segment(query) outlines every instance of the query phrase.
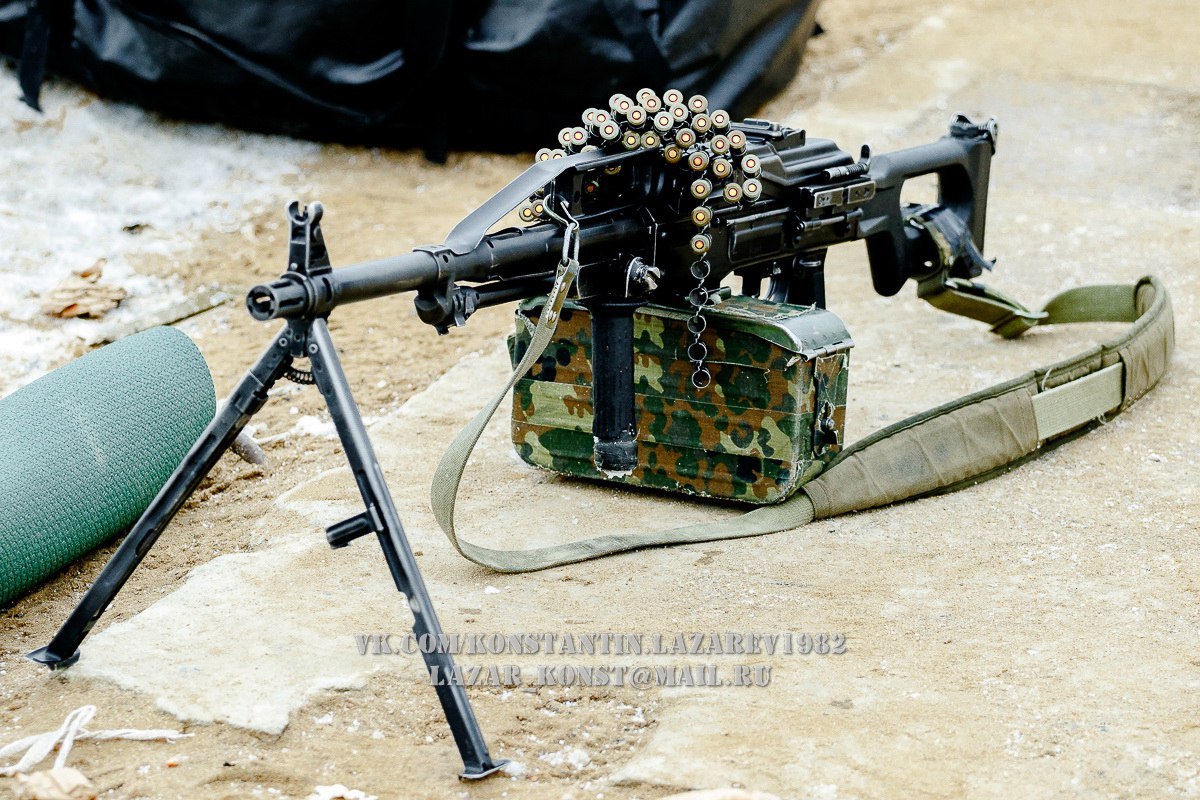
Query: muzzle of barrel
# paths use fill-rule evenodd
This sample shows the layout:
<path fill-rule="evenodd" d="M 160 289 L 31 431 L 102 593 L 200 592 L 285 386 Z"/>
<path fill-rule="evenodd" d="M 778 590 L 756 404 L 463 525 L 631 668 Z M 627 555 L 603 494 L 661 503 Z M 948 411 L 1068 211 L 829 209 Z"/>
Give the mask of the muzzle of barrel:
<path fill-rule="evenodd" d="M 257 285 L 250 289 L 246 298 L 247 308 L 252 317 L 260 321 L 282 318 L 290 319 L 305 315 L 313 309 L 314 297 L 308 281 L 300 275 L 285 275 L 279 279 L 268 284 Z"/>

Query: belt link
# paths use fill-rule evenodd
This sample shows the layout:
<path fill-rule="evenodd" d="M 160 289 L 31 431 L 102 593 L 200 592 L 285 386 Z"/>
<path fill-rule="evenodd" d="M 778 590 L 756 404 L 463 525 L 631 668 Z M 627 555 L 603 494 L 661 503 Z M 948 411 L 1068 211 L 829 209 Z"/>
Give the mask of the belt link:
<path fill-rule="evenodd" d="M 692 274 L 697 280 L 697 285 L 687 294 L 687 302 L 694 312 L 687 322 L 687 328 L 692 337 L 687 349 L 687 357 L 694 367 L 690 382 L 698 391 L 706 388 L 712 383 L 712 375 L 704 363 L 708 353 L 707 345 L 702 341 L 702 335 L 707 327 L 707 320 L 702 313 L 709 304 L 710 295 L 705 283 L 711 273 L 711 266 L 706 252 L 693 262 L 690 269 Z M 709 226 L 705 226 L 701 233 L 706 233 Z"/>

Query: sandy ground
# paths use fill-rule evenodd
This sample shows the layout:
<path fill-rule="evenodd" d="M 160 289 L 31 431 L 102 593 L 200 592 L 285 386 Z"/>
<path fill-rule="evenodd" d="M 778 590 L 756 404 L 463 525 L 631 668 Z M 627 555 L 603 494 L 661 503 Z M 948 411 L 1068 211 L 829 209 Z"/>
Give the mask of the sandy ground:
<path fill-rule="evenodd" d="M 860 0 L 829 5 L 797 81 L 763 111 L 853 148 L 866 139 L 883 151 L 938 137 L 951 111 L 998 115 L 1004 132 L 994 166 L 987 252 L 1000 258 L 995 284 L 1035 303 L 1065 286 L 1160 274 L 1176 300 L 1178 350 L 1164 385 L 1112 424 L 1006 477 L 963 493 L 827 522 L 777 537 L 642 553 L 526 577 L 495 576 L 458 559 L 432 524 L 425 501 L 429 461 L 504 370 L 494 345 L 511 324 L 504 308 L 481 313 L 447 338 L 420 325 L 403 296 L 339 310 L 331 324 L 352 383 L 368 418 L 446 629 L 457 631 L 744 631 L 846 634 L 846 655 L 756 659 L 774 669 L 767 689 L 473 689 L 472 697 L 494 753 L 523 763 L 524 772 L 475 786 L 455 782 L 456 756 L 414 657 L 361 665 L 352 634 L 403 631 L 408 621 L 371 546 L 328 553 L 315 526 L 339 519 L 353 497 L 315 392 L 285 386 L 255 423 L 272 459 L 267 471 L 226 458 L 153 550 L 99 627 L 95 671 L 153 675 L 140 651 L 120 647 L 122 636 L 160 637 L 152 657 L 165 675 L 188 658 L 222 657 L 215 690 L 168 715 L 170 688 L 117 689 L 107 677 L 51 676 L 19 657 L 48 639 L 112 550 L 98 552 L 0 614 L 0 743 L 56 726 L 67 711 L 88 701 L 100 707 L 96 727 L 182 727 L 195 736 L 173 744 L 81 743 L 71 760 L 113 798 L 306 796 L 315 785 L 340 782 L 386 797 L 658 797 L 682 788 L 743 785 L 790 797 L 1193 796 L 1200 793 L 1195 533 L 1200 436 L 1194 426 L 1197 287 L 1191 252 L 1199 219 L 1200 61 L 1188 47 L 1200 33 L 1190 4 L 1158 0 L 1130 10 L 1115 2 L 905 4 Z M 302 166 L 281 172 L 274 192 L 253 190 L 222 226 L 193 220 L 189 247 L 122 249 L 132 273 L 188 293 L 216 284 L 240 290 L 284 267 L 283 201 L 304 190 L 327 204 L 326 235 L 335 263 L 351 263 L 434 241 L 524 165 L 522 158 L 460 154 L 440 168 L 414 154 L 327 147 L 315 152 L 259 155 Z M 831 259 L 829 301 L 855 334 L 849 438 L 1115 334 L 1114 326 L 1038 332 L 1020 343 L 999 342 L 971 322 L 938 315 L 911 295 L 882 300 L 870 292 L 864 253 L 849 247 Z M 528 530 L 492 524 L 509 486 L 562 495 L 574 508 L 569 536 L 653 516 L 662 502 L 557 481 L 530 487 L 493 430 L 472 478 L 464 516 L 480 539 L 511 544 L 561 535 L 562 514 L 541 510 Z M 183 323 L 207 356 L 221 395 L 261 348 L 265 332 L 235 302 Z M 300 706 L 280 733 L 211 721 L 275 678 L 296 686 L 282 707 Z M 213 561 L 232 552 L 246 571 L 240 584 Z M 214 591 L 209 610 L 185 602 L 207 579 Z M 670 516 L 718 512 L 667 503 Z M 272 613 L 247 630 L 245 608 Z M 180 628 L 186 611 L 196 611 L 195 630 Z M 281 553 L 295 570 L 278 577 Z"/>

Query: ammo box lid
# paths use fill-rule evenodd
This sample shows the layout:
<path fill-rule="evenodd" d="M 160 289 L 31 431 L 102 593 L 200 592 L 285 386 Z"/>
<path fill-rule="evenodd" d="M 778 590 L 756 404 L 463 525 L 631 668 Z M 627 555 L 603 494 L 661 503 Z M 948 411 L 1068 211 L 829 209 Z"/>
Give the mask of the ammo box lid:
<path fill-rule="evenodd" d="M 801 306 L 771 301 L 743 295 L 731 295 L 725 289 L 714 295 L 719 301 L 702 312 L 711 325 L 719 320 L 723 328 L 753 335 L 808 360 L 850 349 L 854 343 L 844 324 L 836 314 L 815 306 Z M 651 304 L 639 308 L 637 313 L 685 321 L 692 316 L 687 310 Z M 539 312 L 545 297 L 534 297 L 519 303 L 519 312 Z M 583 305 L 570 299 L 563 307 L 574 310 L 583 310 Z"/>

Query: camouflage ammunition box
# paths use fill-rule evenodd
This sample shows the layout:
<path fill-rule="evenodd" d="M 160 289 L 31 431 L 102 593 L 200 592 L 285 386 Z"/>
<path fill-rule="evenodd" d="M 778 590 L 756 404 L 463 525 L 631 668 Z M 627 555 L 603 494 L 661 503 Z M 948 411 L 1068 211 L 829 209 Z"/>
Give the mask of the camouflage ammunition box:
<path fill-rule="evenodd" d="M 687 349 L 691 341 L 685 310 L 646 305 L 635 314 L 635 381 L 639 464 L 632 474 L 618 477 L 600 475 L 593 463 L 591 360 L 592 332 L 588 311 L 568 302 L 555 335 L 537 364 L 515 386 L 511 437 L 520 456 L 532 465 L 571 475 L 761 504 L 779 502 L 817 474 L 842 447 L 848 374 L 848 350 L 853 344 L 840 318 L 826 310 L 733 295 L 705 312 L 708 325 L 701 338 L 709 351 L 705 363 L 713 379 L 703 390 L 693 387 Z M 508 340 L 514 366 L 525 352 L 545 298 L 532 298 L 518 306 L 516 331 Z"/>

